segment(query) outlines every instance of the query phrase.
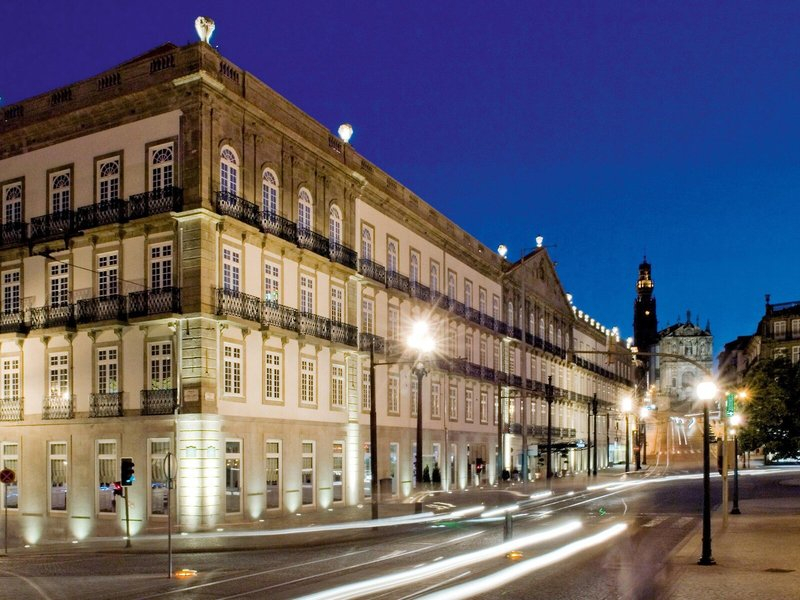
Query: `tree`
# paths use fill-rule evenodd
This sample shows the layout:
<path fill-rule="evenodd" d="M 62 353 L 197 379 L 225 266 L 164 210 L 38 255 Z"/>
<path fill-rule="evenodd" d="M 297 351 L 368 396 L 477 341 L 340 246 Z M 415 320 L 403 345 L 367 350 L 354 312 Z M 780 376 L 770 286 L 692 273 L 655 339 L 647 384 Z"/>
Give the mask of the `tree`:
<path fill-rule="evenodd" d="M 793 458 L 800 455 L 800 363 L 792 364 L 785 356 L 769 360 L 761 360 L 749 370 L 745 378 L 748 394 L 748 400 L 745 404 L 746 421 L 739 438 L 743 450 L 753 450 L 763 445 L 765 454 L 771 454 L 775 458 Z"/>

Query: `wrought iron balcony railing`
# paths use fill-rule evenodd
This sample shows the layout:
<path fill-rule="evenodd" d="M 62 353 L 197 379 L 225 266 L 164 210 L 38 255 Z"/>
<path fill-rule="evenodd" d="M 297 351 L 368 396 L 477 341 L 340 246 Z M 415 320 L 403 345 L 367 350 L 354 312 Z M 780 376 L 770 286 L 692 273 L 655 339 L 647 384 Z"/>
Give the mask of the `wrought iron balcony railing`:
<path fill-rule="evenodd" d="M 465 374 L 470 377 L 481 378 L 481 366 L 473 363 L 467 362 L 465 366 Z"/>
<path fill-rule="evenodd" d="M 216 208 L 218 213 L 224 215 L 233 217 L 238 220 L 259 228 L 261 227 L 261 210 L 259 206 L 240 197 L 231 192 L 225 191 L 218 191 L 216 195 Z"/>
<path fill-rule="evenodd" d="M 75 304 L 63 304 L 62 305 L 35 307 L 31 309 L 30 316 L 30 329 L 39 329 L 57 327 L 74 327 L 76 323 L 75 314 Z"/>
<path fill-rule="evenodd" d="M 69 394 L 65 395 L 56 394 L 44 397 L 42 419 L 70 419 L 74 417 L 72 399 Z"/>
<path fill-rule="evenodd" d="M 489 329 L 494 330 L 495 324 L 495 319 L 492 317 L 484 313 L 481 313 L 481 325 Z"/>
<path fill-rule="evenodd" d="M 112 294 L 105 296 L 78 300 L 77 307 L 77 318 L 79 323 L 86 323 L 111 320 L 121 321 L 125 321 L 127 317 L 127 305 L 125 296 L 118 294 Z"/>
<path fill-rule="evenodd" d="M 183 192 L 182 188 L 171 186 L 168 186 L 147 192 L 131 196 L 128 201 L 127 206 L 127 218 L 132 220 L 166 212 L 180 212 L 183 208 Z"/>
<path fill-rule="evenodd" d="M 386 270 L 386 286 L 407 293 L 409 292 L 409 278 L 395 271 L 390 271 Z"/>
<path fill-rule="evenodd" d="M 481 313 L 476 309 L 469 307 L 465 307 L 465 315 L 467 319 L 477 324 L 481 324 Z"/>
<path fill-rule="evenodd" d="M 385 341 L 383 337 L 368 333 L 360 332 L 358 335 L 358 349 L 361 351 L 369 351 L 371 346 L 374 353 L 381 354 L 385 354 Z"/>
<path fill-rule="evenodd" d="M 114 392 L 112 393 L 94 393 L 90 394 L 90 410 L 89 417 L 119 417 L 123 416 L 122 392 Z"/>
<path fill-rule="evenodd" d="M 0 227 L 0 247 L 7 248 L 24 244 L 27 240 L 28 224 L 22 221 L 12 221 L 1 224 Z"/>
<path fill-rule="evenodd" d="M 318 255 L 327 257 L 329 254 L 329 244 L 327 238 L 309 229 L 297 226 L 297 245 L 301 248 L 310 250 Z"/>
<path fill-rule="evenodd" d="M 485 366 L 481 366 L 481 378 L 490 381 L 495 381 L 496 377 L 496 372 L 491 368 Z"/>
<path fill-rule="evenodd" d="M 330 339 L 330 321 L 326 318 L 310 313 L 299 312 L 298 331 L 300 334 L 309 335 L 323 339 Z"/>
<path fill-rule="evenodd" d="M 368 277 L 385 285 L 386 281 L 386 269 L 381 265 L 369 259 L 361 258 L 358 264 L 358 272 L 363 275 Z"/>
<path fill-rule="evenodd" d="M 507 424 L 507 432 L 511 434 L 516 434 L 518 435 L 522 433 L 522 427 L 521 423 L 515 422 Z"/>
<path fill-rule="evenodd" d="M 180 288 L 174 287 L 163 287 L 165 288 L 150 289 L 133 292 L 128 295 L 128 315 L 132 318 L 160 314 L 181 312 L 181 292 Z"/>
<path fill-rule="evenodd" d="M 8 397 L 0 399 L 0 421 L 20 421 L 24 419 L 23 406 L 23 399 L 19 397 Z"/>
<path fill-rule="evenodd" d="M 290 220 L 271 212 L 262 212 L 261 217 L 261 230 L 265 233 L 271 234 L 292 243 L 297 243 L 298 236 L 296 224 Z"/>
<path fill-rule="evenodd" d="M 430 288 L 422 284 L 418 282 L 410 282 L 409 291 L 411 296 L 418 299 L 426 302 L 430 302 L 431 295 Z"/>
<path fill-rule="evenodd" d="M 177 389 L 173 388 L 171 389 L 145 390 L 141 390 L 141 415 L 165 415 L 174 413 L 177 406 Z"/>
<path fill-rule="evenodd" d="M 448 297 L 440 292 L 432 290 L 430 296 L 430 302 L 435 306 L 442 309 L 448 309 Z"/>
<path fill-rule="evenodd" d="M 125 221 L 127 217 L 126 203 L 120 199 L 111 199 L 87 206 L 79 207 L 76 212 L 76 229 L 86 229 L 103 225 L 115 223 L 121 223 Z"/>
<path fill-rule="evenodd" d="M 355 251 L 342 244 L 330 241 L 329 244 L 329 257 L 332 261 L 345 266 L 354 270 L 356 270 L 358 265 L 357 255 Z"/>
<path fill-rule="evenodd" d="M 358 347 L 358 330 L 355 326 L 348 324 L 336 322 L 331 322 L 330 328 L 331 332 L 331 336 L 330 338 L 332 342 L 354 347 Z"/>
<path fill-rule="evenodd" d="M 239 317 L 243 319 L 260 323 L 262 318 L 262 302 L 258 297 L 246 294 L 240 291 L 218 288 L 217 291 L 217 315 L 230 315 Z"/>
<path fill-rule="evenodd" d="M 30 238 L 35 242 L 43 241 L 73 235 L 76 231 L 76 222 L 75 213 L 70 210 L 63 210 L 31 219 Z"/>
<path fill-rule="evenodd" d="M 273 326 L 284 329 L 294 331 L 298 331 L 299 326 L 298 315 L 298 310 L 284 306 L 272 301 L 266 301 L 263 303 L 262 318 L 262 324 L 269 326 Z"/>
<path fill-rule="evenodd" d="M 5 333 L 15 332 L 18 333 L 25 333 L 29 328 L 28 324 L 25 319 L 25 312 L 21 310 L 13 312 L 4 312 L 0 313 L 0 332 Z"/>
<path fill-rule="evenodd" d="M 448 298 L 448 309 L 455 314 L 461 316 L 465 316 L 465 305 L 453 298 Z"/>

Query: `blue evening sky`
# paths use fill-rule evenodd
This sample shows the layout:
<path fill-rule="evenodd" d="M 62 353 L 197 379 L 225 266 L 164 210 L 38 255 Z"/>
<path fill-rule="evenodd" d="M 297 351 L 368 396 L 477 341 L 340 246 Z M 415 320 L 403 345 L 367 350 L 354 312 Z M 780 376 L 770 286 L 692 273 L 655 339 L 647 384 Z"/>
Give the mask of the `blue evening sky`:
<path fill-rule="evenodd" d="M 418 2 L 273 2 L 143 1 L 119 3 L 46 1 L 5 3 L 0 92 L 6 104 L 88 77 L 170 40 L 180 45 L 197 40 L 192 23 L 202 13 L 218 23 L 212 42 L 226 58 L 249 71 L 333 131 L 344 121 L 354 124 L 354 148 L 491 248 L 505 243 L 513 260 L 543 235 L 564 286 L 578 306 L 609 327 L 618 325 L 624 336 L 631 335 L 637 268 L 645 252 L 653 267 L 660 328 L 684 318 L 687 309 L 712 325 L 716 351 L 737 335 L 752 334 L 763 311 L 765 292 L 776 302 L 800 300 L 797 231 L 800 214 L 797 192 L 800 181 L 800 2 L 565 2 Z"/>

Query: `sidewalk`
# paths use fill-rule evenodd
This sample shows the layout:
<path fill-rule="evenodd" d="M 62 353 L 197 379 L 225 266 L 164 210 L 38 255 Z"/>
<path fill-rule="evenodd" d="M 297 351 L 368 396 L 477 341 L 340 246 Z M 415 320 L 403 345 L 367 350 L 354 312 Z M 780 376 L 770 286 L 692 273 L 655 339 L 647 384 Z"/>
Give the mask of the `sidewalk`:
<path fill-rule="evenodd" d="M 669 600 L 693 600 L 699 598 L 706 600 L 795 600 L 800 598 L 800 498 L 760 498 L 738 502 L 742 515 L 729 515 L 727 528 L 722 530 L 722 515 L 718 509 L 712 516 L 712 555 L 717 564 L 712 566 L 696 565 L 702 549 L 702 528 L 689 536 L 683 546 L 669 557 L 666 580 L 673 582 L 663 597 Z M 800 486 L 800 478 L 796 474 L 787 478 L 788 483 Z"/>

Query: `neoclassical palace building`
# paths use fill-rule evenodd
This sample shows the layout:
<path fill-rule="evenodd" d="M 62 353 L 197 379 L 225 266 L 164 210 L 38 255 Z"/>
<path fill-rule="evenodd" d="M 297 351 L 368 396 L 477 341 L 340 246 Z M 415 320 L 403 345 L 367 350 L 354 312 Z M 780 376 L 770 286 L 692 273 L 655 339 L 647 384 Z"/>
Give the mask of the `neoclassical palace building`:
<path fill-rule="evenodd" d="M 371 491 L 370 401 L 374 395 L 377 412 L 377 462 L 381 501 L 410 498 L 415 492 L 417 362 L 426 369 L 422 380 L 423 462 L 428 471 L 440 470 L 443 488 L 457 489 L 496 484 L 504 471 L 540 486 L 547 467 L 558 476 L 589 468 L 593 400 L 596 396 L 598 467 L 618 459 L 618 402 L 631 391 L 631 354 L 616 331 L 602 326 L 571 304 L 544 246 L 513 262 L 486 247 L 309 116 L 203 42 L 180 47 L 167 44 L 84 81 L 4 107 L 0 127 L 0 190 L 3 199 L 0 244 L 0 462 L 16 472 L 16 483 L 3 488 L 10 529 L 31 544 L 43 539 L 122 534 L 125 504 L 113 496 L 123 456 L 135 461 L 135 482 L 128 488 L 131 533 L 165 530 L 168 477 L 175 476 L 173 508 L 179 528 L 189 531 L 369 502 Z M 416 320 L 425 320 L 436 337 L 436 351 L 422 357 L 407 349 L 407 333 Z"/>

